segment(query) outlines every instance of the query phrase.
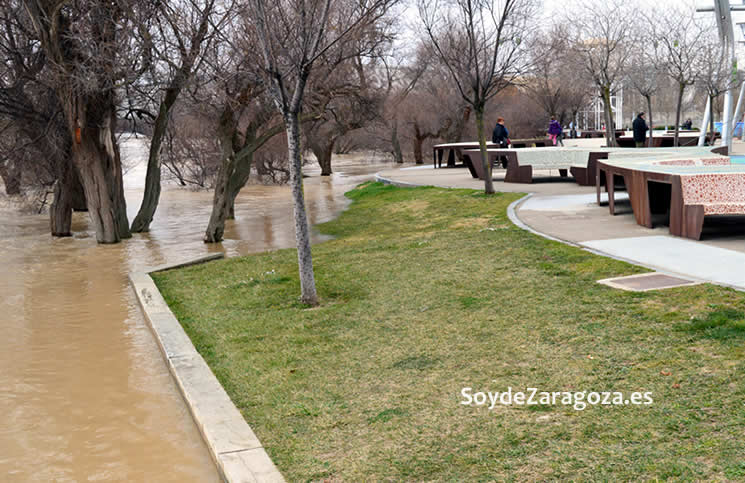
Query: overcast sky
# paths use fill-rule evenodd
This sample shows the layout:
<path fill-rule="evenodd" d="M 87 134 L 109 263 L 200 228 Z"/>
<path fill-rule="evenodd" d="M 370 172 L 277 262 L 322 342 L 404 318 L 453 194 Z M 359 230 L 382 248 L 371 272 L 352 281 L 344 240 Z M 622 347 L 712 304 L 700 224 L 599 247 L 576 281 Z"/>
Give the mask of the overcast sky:
<path fill-rule="evenodd" d="M 417 37 L 417 32 L 421 27 L 421 23 L 416 6 L 416 0 L 407 0 L 401 16 L 402 28 L 408 34 L 402 34 L 400 39 L 402 46 L 412 43 Z M 714 0 L 589 0 L 593 1 L 621 1 L 627 4 L 636 4 L 643 8 L 644 6 L 670 8 L 683 7 L 713 7 Z M 548 21 L 553 17 L 562 15 L 568 9 L 579 3 L 582 0 L 542 0 L 541 20 Z M 745 23 L 745 12 L 733 12 L 732 16 L 734 23 L 740 22 Z M 745 36 L 739 26 L 734 25 L 734 33 L 736 40 L 745 40 Z M 730 0 L 730 5 L 745 5 L 745 0 Z M 701 13 L 700 15 L 710 15 L 712 19 L 715 14 L 711 13 Z M 739 44 L 740 49 L 745 50 L 745 44 Z"/>

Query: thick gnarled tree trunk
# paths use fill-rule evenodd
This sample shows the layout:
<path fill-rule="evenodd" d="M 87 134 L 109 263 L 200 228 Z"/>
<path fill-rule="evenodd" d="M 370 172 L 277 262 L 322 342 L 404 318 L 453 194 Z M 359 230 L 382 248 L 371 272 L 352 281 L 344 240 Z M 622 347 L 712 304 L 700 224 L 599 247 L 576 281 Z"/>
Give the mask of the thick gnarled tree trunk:
<path fill-rule="evenodd" d="M 59 161 L 58 178 L 54 186 L 54 200 L 50 207 L 50 231 L 52 236 L 61 237 L 71 236 L 71 223 L 72 217 L 75 179 L 78 178 L 71 160 L 67 158 Z"/>
<path fill-rule="evenodd" d="M 83 186 L 89 215 L 96 233 L 96 238 L 99 243 L 116 243 L 131 236 L 126 213 L 120 155 L 114 132 L 116 120 L 113 93 L 109 92 L 87 98 L 75 96 L 68 90 L 59 97 L 67 102 L 65 109 L 69 125 L 73 130 L 71 136 L 73 140 L 71 152 L 72 160 Z"/>
<path fill-rule="evenodd" d="M 9 160 L 2 164 L 0 162 L 0 178 L 2 178 L 5 188 L 6 194 L 12 196 L 21 194 L 21 169 Z"/>
<path fill-rule="evenodd" d="M 336 136 L 329 136 L 322 140 L 326 142 L 319 142 L 311 137 L 309 137 L 309 142 L 311 150 L 315 156 L 321 169 L 321 176 L 329 176 L 332 174 L 331 161 L 336 140 Z"/>

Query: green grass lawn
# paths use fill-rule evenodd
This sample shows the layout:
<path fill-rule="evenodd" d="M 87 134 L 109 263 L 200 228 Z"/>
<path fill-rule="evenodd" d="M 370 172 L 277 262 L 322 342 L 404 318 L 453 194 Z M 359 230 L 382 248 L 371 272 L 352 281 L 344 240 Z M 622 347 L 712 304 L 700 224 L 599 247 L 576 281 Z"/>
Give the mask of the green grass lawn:
<path fill-rule="evenodd" d="M 322 305 L 309 309 L 300 304 L 295 250 L 286 250 L 232 259 L 156 274 L 154 278 L 178 318 L 287 480 L 388 480 L 663 479 L 745 479 L 745 297 L 740 292 L 709 285 L 642 293 L 623 292 L 597 284 L 596 280 L 646 270 L 537 237 L 510 224 L 505 210 L 520 194 L 501 194 L 491 197 L 469 190 L 405 189 L 368 183 L 348 193 L 355 203 L 336 220 L 319 227 L 337 239 L 314 246 L 315 273 Z M 461 390 L 466 387 L 492 392 L 533 387 L 543 391 L 589 391 L 652 392 L 652 405 L 588 406 L 583 412 L 564 405 L 465 406 Z"/>

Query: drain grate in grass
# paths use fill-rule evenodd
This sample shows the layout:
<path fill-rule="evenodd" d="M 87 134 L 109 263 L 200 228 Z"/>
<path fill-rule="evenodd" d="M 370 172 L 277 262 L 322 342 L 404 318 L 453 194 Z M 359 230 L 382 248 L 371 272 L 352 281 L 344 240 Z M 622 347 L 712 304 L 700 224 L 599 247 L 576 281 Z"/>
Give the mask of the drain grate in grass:
<path fill-rule="evenodd" d="M 635 275 L 598 280 L 599 283 L 615 288 L 630 291 L 636 291 L 640 292 L 654 290 L 695 285 L 700 282 L 697 282 L 656 272 L 640 274 Z"/>

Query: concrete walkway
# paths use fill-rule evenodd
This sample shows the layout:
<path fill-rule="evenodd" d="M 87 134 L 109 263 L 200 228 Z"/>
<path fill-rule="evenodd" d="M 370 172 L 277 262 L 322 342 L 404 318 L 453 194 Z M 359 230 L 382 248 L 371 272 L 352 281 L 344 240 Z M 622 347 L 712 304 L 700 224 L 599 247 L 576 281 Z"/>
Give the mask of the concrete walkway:
<path fill-rule="evenodd" d="M 496 191 L 532 193 L 530 197 L 521 201 L 514 210 L 518 219 L 529 228 L 541 234 L 584 247 L 600 254 L 625 260 L 663 272 L 699 281 L 705 281 L 745 290 L 745 218 L 721 218 L 706 222 L 701 242 L 670 236 L 664 219 L 652 230 L 636 224 L 628 201 L 616 202 L 616 215 L 611 217 L 607 205 L 597 206 L 595 188 L 578 186 L 571 178 L 561 178 L 556 171 L 534 171 L 534 184 L 504 183 L 504 169 L 494 172 L 494 183 Z M 412 185 L 430 185 L 449 188 L 462 188 L 483 189 L 483 181 L 473 179 L 466 168 L 433 169 L 432 164 L 428 166 L 390 170 L 378 173 L 379 179 Z"/>

